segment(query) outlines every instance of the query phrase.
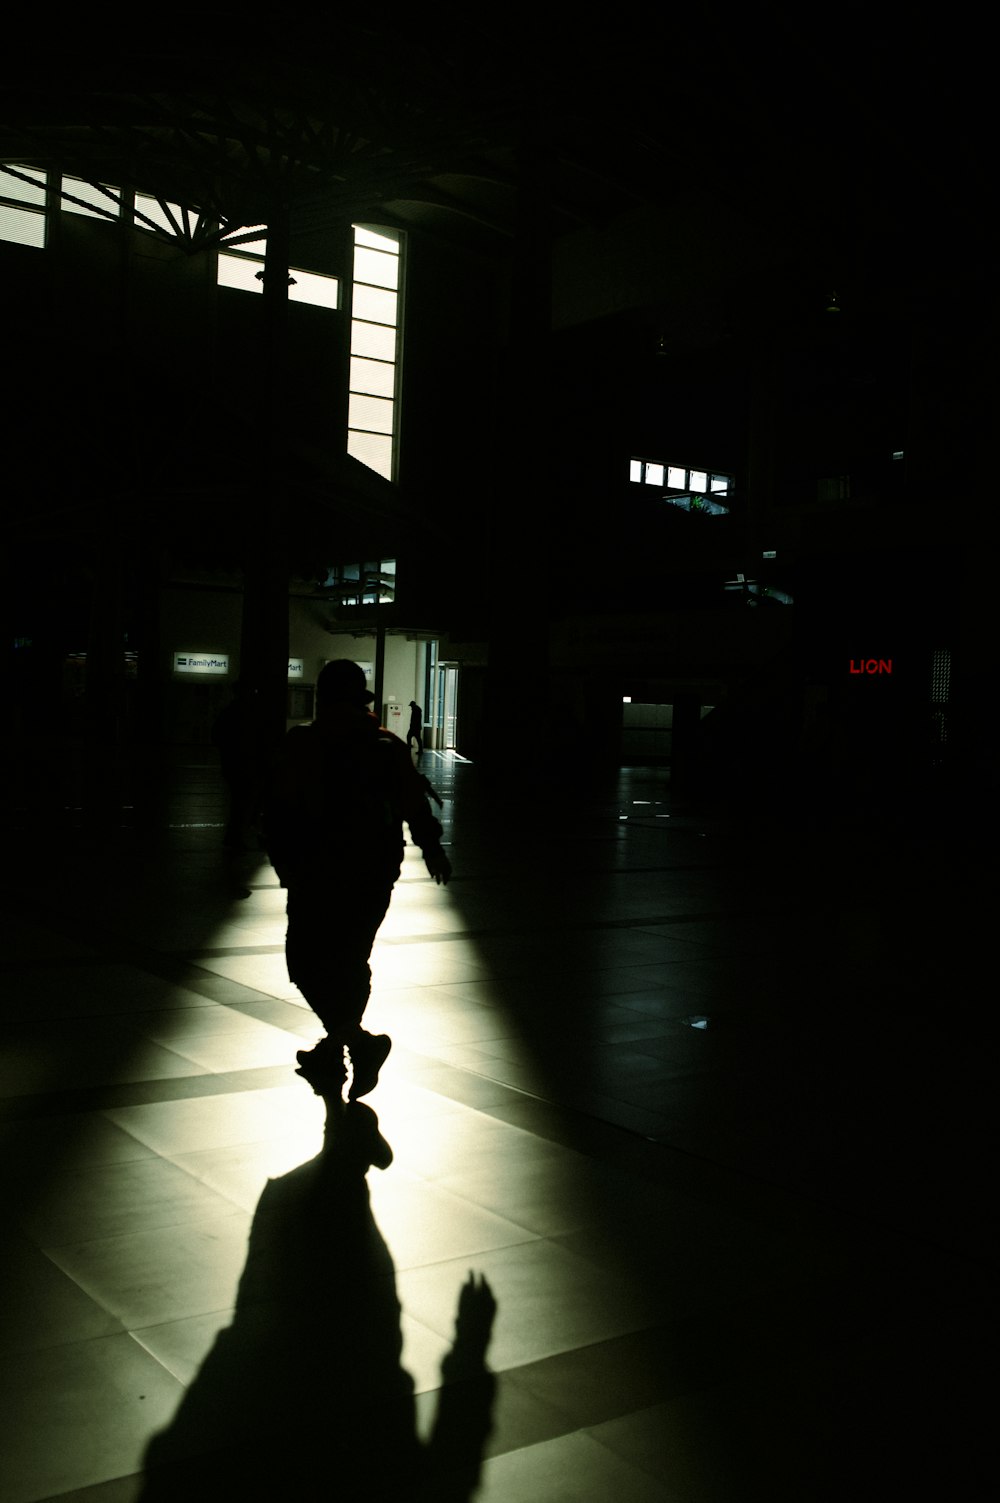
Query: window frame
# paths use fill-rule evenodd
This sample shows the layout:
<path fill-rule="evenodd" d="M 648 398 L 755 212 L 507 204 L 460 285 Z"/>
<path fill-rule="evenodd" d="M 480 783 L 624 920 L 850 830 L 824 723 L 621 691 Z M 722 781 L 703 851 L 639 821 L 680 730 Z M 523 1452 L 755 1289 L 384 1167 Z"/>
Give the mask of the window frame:
<path fill-rule="evenodd" d="M 629 483 L 657 487 L 661 490 L 662 499 L 683 509 L 709 515 L 730 515 L 730 507 L 721 503 L 720 497 L 730 498 L 735 490 L 736 475 L 712 467 L 679 465 L 634 455 L 629 458 Z M 692 486 L 692 476 L 704 477 L 704 485 Z M 683 484 L 675 484 L 675 477 L 682 477 Z M 685 507 L 680 504 L 685 499 L 689 502 Z"/>

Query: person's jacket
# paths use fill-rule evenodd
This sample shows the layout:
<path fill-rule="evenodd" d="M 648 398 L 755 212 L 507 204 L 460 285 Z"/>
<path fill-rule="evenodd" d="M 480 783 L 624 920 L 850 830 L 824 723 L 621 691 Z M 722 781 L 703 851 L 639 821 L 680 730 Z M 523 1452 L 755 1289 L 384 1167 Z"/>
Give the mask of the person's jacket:
<path fill-rule="evenodd" d="M 429 807 L 421 777 L 414 769 L 406 743 L 382 727 L 370 712 L 345 703 L 324 706 L 316 720 L 287 733 L 273 776 L 265 809 L 265 831 L 268 854 L 283 886 L 341 881 L 344 877 L 391 883 L 399 876 L 404 850 L 403 821 L 407 824 L 414 842 L 426 853 L 439 848 L 442 829 Z"/>

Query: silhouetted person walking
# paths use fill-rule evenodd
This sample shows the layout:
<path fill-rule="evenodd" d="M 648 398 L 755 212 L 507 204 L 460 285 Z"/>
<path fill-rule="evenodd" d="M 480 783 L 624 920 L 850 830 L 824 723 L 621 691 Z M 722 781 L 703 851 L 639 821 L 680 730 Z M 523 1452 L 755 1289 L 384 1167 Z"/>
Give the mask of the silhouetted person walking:
<path fill-rule="evenodd" d="M 415 741 L 418 761 L 423 751 L 422 724 L 422 709 L 416 702 L 411 700 L 410 705 L 411 713 L 407 738 L 408 746 Z"/>
<path fill-rule="evenodd" d="M 310 726 L 292 728 L 286 737 L 267 805 L 266 832 L 269 854 L 282 886 L 288 888 L 286 954 L 289 976 L 323 1022 L 328 1034 L 313 1050 L 299 1052 L 300 1072 L 321 1095 L 345 1081 L 344 1050 L 348 1050 L 353 1071 L 351 1101 L 373 1090 L 392 1043 L 387 1035 L 371 1035 L 360 1026 L 371 989 L 370 952 L 402 866 L 404 819 L 436 882 L 447 882 L 452 868 L 441 846 L 441 826 L 430 810 L 421 780 L 401 739 L 384 729 L 367 707 L 373 697 L 366 687 L 363 668 L 347 659 L 325 665 L 317 681 L 317 717 Z"/>

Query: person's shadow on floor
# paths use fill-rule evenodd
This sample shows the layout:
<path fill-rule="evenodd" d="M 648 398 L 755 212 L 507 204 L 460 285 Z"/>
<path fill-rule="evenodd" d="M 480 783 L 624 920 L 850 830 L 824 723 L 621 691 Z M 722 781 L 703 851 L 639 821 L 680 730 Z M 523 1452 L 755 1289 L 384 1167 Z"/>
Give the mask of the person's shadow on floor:
<path fill-rule="evenodd" d="M 484 1364 L 496 1305 L 486 1280 L 471 1274 L 459 1294 L 454 1344 L 442 1363 L 442 1387 L 432 1436 L 424 1443 L 417 1434 L 412 1380 L 400 1364 L 402 1338 L 392 1259 L 372 1215 L 365 1175 L 370 1166 L 387 1167 L 393 1155 L 369 1106 L 329 1099 L 325 1145 L 319 1156 L 267 1185 L 257 1206 L 232 1326 L 220 1333 L 168 1429 L 153 1438 L 147 1449 L 140 1503 L 175 1503 L 179 1496 L 225 1497 L 242 1500 L 329 1498 L 464 1503 L 475 1493 L 491 1421 L 495 1380 Z"/>

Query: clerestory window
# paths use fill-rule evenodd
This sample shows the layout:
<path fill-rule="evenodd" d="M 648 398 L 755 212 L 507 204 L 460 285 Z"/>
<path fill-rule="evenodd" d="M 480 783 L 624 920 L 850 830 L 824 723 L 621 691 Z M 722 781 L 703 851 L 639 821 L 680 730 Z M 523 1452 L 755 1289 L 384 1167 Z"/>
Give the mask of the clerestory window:
<path fill-rule="evenodd" d="M 356 225 L 354 229 L 347 450 L 353 457 L 389 480 L 395 479 L 398 424 L 398 379 L 401 318 L 401 236 L 387 228 Z M 244 229 L 229 242 L 231 249 L 219 254 L 219 285 L 260 293 L 267 239 Z M 288 299 L 336 309 L 340 306 L 338 279 L 290 268 Z"/>
<path fill-rule="evenodd" d="M 353 275 L 348 430 L 348 453 L 390 480 L 395 477 L 398 428 L 398 383 L 401 299 L 401 236 L 382 227 L 356 225 Z"/>
<path fill-rule="evenodd" d="M 218 285 L 256 293 L 262 292 L 267 237 L 258 233 L 266 227 L 258 226 L 254 232 L 244 228 L 222 243 L 230 245 L 230 249 L 219 253 L 217 279 Z M 300 268 L 289 268 L 288 300 L 336 310 L 340 305 L 340 282 L 336 277 L 306 271 Z"/>
<path fill-rule="evenodd" d="M 732 475 L 710 470 L 677 466 L 663 462 L 633 457 L 629 463 L 630 482 L 663 488 L 662 500 L 681 509 L 709 515 L 729 515 L 729 506 L 723 498 L 729 498 L 735 487 L 735 479 Z"/>
<path fill-rule="evenodd" d="M 394 603 L 396 590 L 396 559 L 384 559 L 357 563 L 331 565 L 320 587 L 332 602 L 341 607 L 353 607 L 363 605 L 385 605 Z"/>
<path fill-rule="evenodd" d="M 47 175 L 44 171 L 26 166 L 12 164 L 0 166 L 0 240 L 37 248 L 44 248 L 46 241 L 46 223 L 45 214 Z"/>
<path fill-rule="evenodd" d="M 347 452 L 390 481 L 395 478 L 397 468 L 402 280 L 402 236 L 391 229 L 369 225 L 354 225 Z M 125 222 L 143 232 L 188 242 L 189 250 L 199 250 L 199 243 L 219 245 L 217 225 L 205 222 L 197 210 L 145 193 L 126 194 L 119 186 L 55 174 L 63 212 L 120 223 Z M 49 183 L 46 171 L 23 164 L 0 164 L 0 239 L 44 249 L 46 242 L 46 199 Z M 217 285 L 244 291 L 262 293 L 266 245 L 266 226 L 237 226 L 223 233 L 217 256 Z M 341 306 L 340 278 L 293 267 L 289 269 L 288 300 L 336 310 Z"/>

